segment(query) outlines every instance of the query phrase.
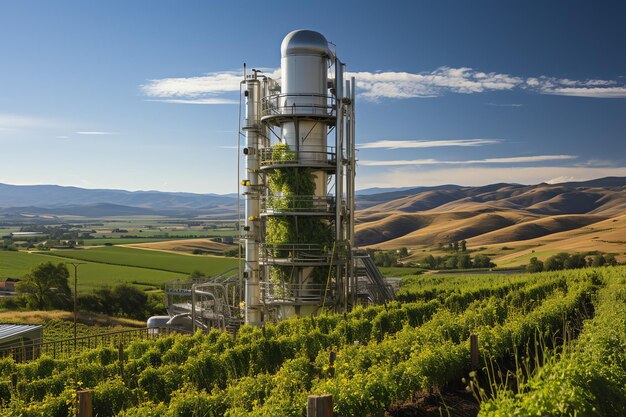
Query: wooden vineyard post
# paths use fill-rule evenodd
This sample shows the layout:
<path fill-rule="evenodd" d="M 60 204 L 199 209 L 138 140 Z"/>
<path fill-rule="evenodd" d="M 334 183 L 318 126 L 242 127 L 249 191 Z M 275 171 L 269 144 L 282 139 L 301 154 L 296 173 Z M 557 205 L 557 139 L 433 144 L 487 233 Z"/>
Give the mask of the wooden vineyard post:
<path fill-rule="evenodd" d="M 77 409 L 78 407 L 77 417 L 93 417 L 92 399 L 94 391 L 90 390 L 77 391 Z"/>
<path fill-rule="evenodd" d="M 336 357 L 336 352 L 332 351 L 331 350 L 329 357 L 329 375 L 331 378 L 334 377 L 335 373 L 335 369 L 334 364 Z"/>
<path fill-rule="evenodd" d="M 478 335 L 474 334 L 470 334 L 471 367 L 472 371 L 477 371 L 480 365 L 480 357 L 478 341 Z"/>
<path fill-rule="evenodd" d="M 333 417 L 333 406 L 332 395 L 323 395 L 319 396 L 315 395 L 310 395 L 312 396 L 308 396 L 307 413 L 307 417 Z"/>

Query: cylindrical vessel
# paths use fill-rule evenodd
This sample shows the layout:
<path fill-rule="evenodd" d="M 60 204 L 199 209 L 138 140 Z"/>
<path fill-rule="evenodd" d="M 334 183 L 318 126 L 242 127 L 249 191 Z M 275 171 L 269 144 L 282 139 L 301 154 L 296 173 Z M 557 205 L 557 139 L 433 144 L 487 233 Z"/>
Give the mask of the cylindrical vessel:
<path fill-rule="evenodd" d="M 281 125 L 281 136 L 282 142 L 288 145 L 291 150 L 297 152 L 298 160 L 303 163 L 317 161 L 325 161 L 327 157 L 327 125 L 314 118 L 328 114 L 329 109 L 328 96 L 328 60 L 331 54 L 328 47 L 328 42 L 322 34 L 308 30 L 298 30 L 290 33 L 284 38 L 281 47 L 281 94 L 279 102 L 280 110 L 284 115 L 302 116 L 285 122 Z M 316 172 L 316 195 L 321 197 L 326 196 L 326 174 L 322 172 Z"/>
<path fill-rule="evenodd" d="M 260 300 L 259 251 L 260 231 L 258 226 L 260 214 L 259 152 L 260 126 L 260 102 L 261 96 L 260 81 L 256 79 L 246 80 L 246 111 L 244 128 L 246 137 L 245 162 L 247 181 L 245 191 L 245 272 L 247 276 L 245 289 L 246 319 L 246 324 L 257 324 L 261 323 Z"/>

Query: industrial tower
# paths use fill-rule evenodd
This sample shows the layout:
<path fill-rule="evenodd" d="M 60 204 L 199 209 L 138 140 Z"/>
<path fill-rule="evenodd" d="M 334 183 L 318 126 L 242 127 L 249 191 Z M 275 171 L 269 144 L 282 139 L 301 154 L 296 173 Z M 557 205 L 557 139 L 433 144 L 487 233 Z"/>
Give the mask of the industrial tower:
<path fill-rule="evenodd" d="M 246 324 L 257 325 L 295 315 L 311 315 L 325 308 L 343 312 L 361 302 L 382 302 L 393 297 L 393 292 L 369 257 L 355 248 L 354 235 L 356 153 L 355 148 L 355 78 L 345 79 L 345 67 L 322 34 L 308 30 L 297 30 L 288 34 L 282 42 L 280 80 L 274 80 L 256 69 L 245 70 L 240 91 L 245 111 L 238 135 L 239 155 L 245 162 L 243 172 L 238 169 L 241 195 L 245 204 L 238 204 L 243 258 L 239 271 L 230 271 L 205 282 L 177 283 L 167 288 L 169 325 L 192 328 L 235 327 L 239 316 L 244 315 Z"/>

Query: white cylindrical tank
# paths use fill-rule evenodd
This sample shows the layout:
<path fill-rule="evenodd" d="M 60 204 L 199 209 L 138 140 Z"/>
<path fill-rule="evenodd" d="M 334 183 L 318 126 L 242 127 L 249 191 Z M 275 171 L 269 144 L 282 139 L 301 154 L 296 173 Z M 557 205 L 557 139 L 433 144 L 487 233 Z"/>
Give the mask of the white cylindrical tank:
<path fill-rule="evenodd" d="M 279 104 L 281 113 L 286 115 L 315 116 L 322 116 L 328 114 L 329 110 L 328 95 L 328 65 L 331 55 L 326 38 L 320 33 L 309 30 L 296 30 L 288 34 L 284 39 L 281 46 L 281 98 Z M 287 144 L 292 151 L 298 152 L 298 160 L 304 163 L 311 161 L 321 162 L 327 160 L 327 125 L 323 122 L 303 118 L 296 121 L 289 121 L 282 124 L 281 129 L 281 136 L 282 142 Z M 316 172 L 316 195 L 322 197 L 326 195 L 327 181 L 325 172 Z"/>

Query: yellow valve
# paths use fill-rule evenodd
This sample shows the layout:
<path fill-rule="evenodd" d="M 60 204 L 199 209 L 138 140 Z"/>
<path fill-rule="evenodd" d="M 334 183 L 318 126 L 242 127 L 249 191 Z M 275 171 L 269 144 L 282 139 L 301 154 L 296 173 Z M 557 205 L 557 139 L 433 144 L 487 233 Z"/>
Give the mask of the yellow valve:
<path fill-rule="evenodd" d="M 254 216 L 249 216 L 248 220 L 253 221 L 257 220 L 256 219 L 256 217 Z"/>
<path fill-rule="evenodd" d="M 241 183 L 242 186 L 250 186 L 251 182 L 250 184 L 250 180 L 242 180 Z"/>

